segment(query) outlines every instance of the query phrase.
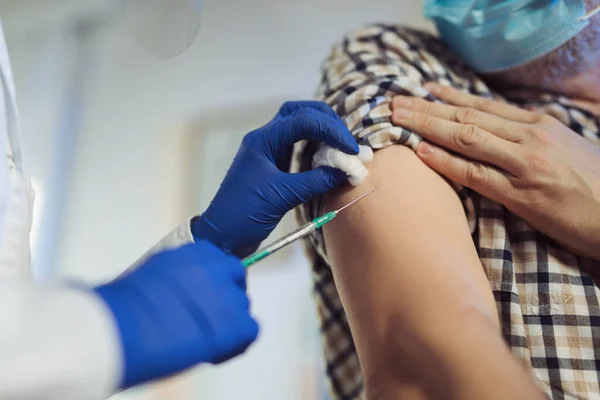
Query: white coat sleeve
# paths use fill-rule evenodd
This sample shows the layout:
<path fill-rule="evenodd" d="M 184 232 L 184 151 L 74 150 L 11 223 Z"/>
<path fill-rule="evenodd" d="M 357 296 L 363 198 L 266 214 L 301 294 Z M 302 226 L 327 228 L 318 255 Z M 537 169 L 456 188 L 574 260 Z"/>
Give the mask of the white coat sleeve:
<path fill-rule="evenodd" d="M 191 230 L 191 221 L 188 221 L 178 227 L 160 241 L 147 252 L 136 262 L 125 271 L 123 275 L 133 271 L 136 269 L 145 261 L 150 257 L 158 252 L 176 248 L 195 242 Z"/>
<path fill-rule="evenodd" d="M 76 289 L 44 286 L 26 281 L 1 281 L 0 289 L 0 399 L 23 400 L 98 400 L 108 398 L 117 388 L 122 368 L 120 339 L 110 311 L 101 299 L 92 293 Z"/>
<path fill-rule="evenodd" d="M 7 279 L 0 281 L 0 399 L 21 400 L 97 400 L 106 399 L 118 389 L 122 371 L 121 345 L 117 327 L 110 310 L 100 298 L 88 291 L 57 286 L 44 286 L 27 280 Z M 145 255 L 142 260 L 159 251 L 193 242 L 189 221 L 162 240 Z M 128 270 L 134 270 L 138 263 Z"/>

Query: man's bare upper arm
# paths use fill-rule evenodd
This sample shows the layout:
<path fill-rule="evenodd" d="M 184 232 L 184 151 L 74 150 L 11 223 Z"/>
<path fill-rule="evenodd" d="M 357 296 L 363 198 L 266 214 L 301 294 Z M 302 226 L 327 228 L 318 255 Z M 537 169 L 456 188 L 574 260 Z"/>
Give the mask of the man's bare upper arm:
<path fill-rule="evenodd" d="M 372 188 L 377 188 L 374 192 L 339 215 L 336 220 L 325 228 L 325 243 L 337 286 L 348 318 L 363 370 L 367 383 L 371 374 L 377 374 L 400 339 L 393 334 L 399 324 L 413 324 L 431 327 L 459 323 L 453 313 L 469 312 L 475 309 L 481 310 L 495 320 L 496 311 L 492 293 L 476 252 L 462 205 L 457 195 L 447 182 L 423 164 L 410 149 L 403 146 L 392 146 L 377 152 L 374 160 L 369 166 L 370 175 L 366 183 L 357 188 L 348 188 L 328 196 L 325 204 L 326 210 L 337 208 Z M 440 313 L 447 305 L 459 297 L 465 308 Z"/>

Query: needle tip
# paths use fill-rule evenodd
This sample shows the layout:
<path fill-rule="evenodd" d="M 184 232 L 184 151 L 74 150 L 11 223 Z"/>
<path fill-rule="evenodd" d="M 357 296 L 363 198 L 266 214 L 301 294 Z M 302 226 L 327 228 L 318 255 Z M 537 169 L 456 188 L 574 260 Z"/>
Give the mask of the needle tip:
<path fill-rule="evenodd" d="M 368 195 L 375 191 L 375 188 L 373 188 L 373 189 L 365 193 L 359 197 L 342 207 L 335 212 L 338 213 L 348 207 L 352 205 Z"/>

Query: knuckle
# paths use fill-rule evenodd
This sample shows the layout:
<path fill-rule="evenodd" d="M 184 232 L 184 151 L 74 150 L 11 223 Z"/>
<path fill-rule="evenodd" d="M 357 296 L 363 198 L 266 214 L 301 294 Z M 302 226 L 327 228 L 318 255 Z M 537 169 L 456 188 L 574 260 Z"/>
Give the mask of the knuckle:
<path fill-rule="evenodd" d="M 295 106 L 298 102 L 294 101 L 285 101 L 282 105 L 280 109 L 284 109 Z"/>
<path fill-rule="evenodd" d="M 290 116 L 291 118 L 295 118 L 297 117 L 301 118 L 310 116 L 314 115 L 315 111 L 317 111 L 312 108 L 306 107 L 301 107 L 294 110 L 294 111 Z"/>
<path fill-rule="evenodd" d="M 478 162 L 472 162 L 467 165 L 465 179 L 467 185 L 472 185 L 477 184 L 485 180 L 486 171 L 486 167 L 482 164 Z"/>
<path fill-rule="evenodd" d="M 413 98 L 412 101 L 410 108 L 416 111 L 427 113 L 431 111 L 431 103 L 424 100 L 425 99 L 419 98 Z"/>
<path fill-rule="evenodd" d="M 545 200 L 547 187 L 552 186 L 557 172 L 553 170 L 553 164 L 547 158 L 536 153 L 525 155 L 526 164 L 523 173 L 517 177 L 513 177 L 511 182 L 514 189 L 518 191 L 522 204 L 535 205 L 541 205 Z"/>
<path fill-rule="evenodd" d="M 543 114 L 538 116 L 537 123 L 544 126 L 554 126 L 560 123 L 557 119 L 552 116 L 545 114 Z"/>
<path fill-rule="evenodd" d="M 248 340 L 249 342 L 253 342 L 258 336 L 260 329 L 260 327 L 258 323 L 251 316 L 250 318 L 248 330 Z"/>
<path fill-rule="evenodd" d="M 527 113 L 523 121 L 524 123 L 533 124 L 540 124 L 540 123 L 542 119 L 546 114 L 544 114 L 538 111 L 533 111 L 527 110 Z"/>
<path fill-rule="evenodd" d="M 248 297 L 245 294 L 243 297 L 242 295 L 242 300 L 241 305 L 243 310 L 248 310 L 250 305 L 250 301 Z"/>
<path fill-rule="evenodd" d="M 479 110 L 486 111 L 490 109 L 493 105 L 492 101 L 490 99 L 479 97 L 477 97 L 474 101 L 474 107 Z"/>
<path fill-rule="evenodd" d="M 513 200 L 517 206 L 528 208 L 535 207 L 537 208 L 543 206 L 547 199 L 547 197 L 544 193 L 543 189 L 539 187 L 536 183 L 528 180 L 522 180 L 520 179 L 513 183 L 513 187 L 517 192 L 519 196 L 513 196 Z"/>
<path fill-rule="evenodd" d="M 248 146 L 252 145 L 254 141 L 256 141 L 258 133 L 257 131 L 251 131 L 244 136 L 242 140 L 242 145 Z"/>
<path fill-rule="evenodd" d="M 531 139 L 539 144 L 544 144 L 548 142 L 549 140 L 549 135 L 548 133 L 545 129 L 535 126 L 531 127 L 528 127 L 527 132 L 527 136 Z"/>
<path fill-rule="evenodd" d="M 528 205 L 529 207 L 533 207 L 538 208 L 543 207 L 547 202 L 547 196 L 541 191 L 536 188 L 534 188 L 525 191 L 523 198 L 523 203 Z"/>
<path fill-rule="evenodd" d="M 417 121 L 417 125 L 422 129 L 426 131 L 431 131 L 435 126 L 435 120 L 433 117 L 426 115 L 422 115 L 419 117 Z"/>
<path fill-rule="evenodd" d="M 472 125 L 466 125 L 459 130 L 456 136 L 456 144 L 461 147 L 465 148 L 469 148 L 474 146 L 481 138 L 481 133 L 480 129 L 476 126 L 471 124 Z"/>
<path fill-rule="evenodd" d="M 455 121 L 461 123 L 472 123 L 477 120 L 477 115 L 478 115 L 476 110 L 472 108 L 460 108 L 456 110 L 455 115 Z"/>
<path fill-rule="evenodd" d="M 306 108 L 301 108 L 293 113 L 289 118 L 289 120 L 292 125 L 292 129 L 299 129 L 303 131 L 307 131 L 321 127 L 321 122 L 312 109 Z"/>
<path fill-rule="evenodd" d="M 527 172 L 529 175 L 538 176 L 541 174 L 551 173 L 552 166 L 553 164 L 544 156 L 536 152 L 530 152 L 526 157 Z"/>
<path fill-rule="evenodd" d="M 436 90 L 434 94 L 438 96 L 438 97 L 442 97 L 450 95 L 453 92 L 454 88 L 440 84 L 439 82 L 437 86 L 436 85 Z"/>
<path fill-rule="evenodd" d="M 296 108 L 297 108 L 297 103 L 299 102 L 293 101 L 287 101 L 282 104 L 280 108 L 279 107 L 278 115 L 282 115 L 284 116 L 290 113 Z"/>
<path fill-rule="evenodd" d="M 506 194 L 506 206 L 510 206 L 515 208 L 515 210 L 520 210 L 529 205 L 539 202 L 539 192 L 524 175 L 519 177 L 511 176 L 507 179 L 509 179 L 510 188 Z"/>

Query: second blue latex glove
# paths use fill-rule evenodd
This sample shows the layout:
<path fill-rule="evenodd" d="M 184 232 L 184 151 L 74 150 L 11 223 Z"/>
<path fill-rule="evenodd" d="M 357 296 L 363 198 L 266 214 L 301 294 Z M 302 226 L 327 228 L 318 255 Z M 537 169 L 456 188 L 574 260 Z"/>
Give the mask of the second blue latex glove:
<path fill-rule="evenodd" d="M 204 214 L 192 222 L 192 233 L 198 239 L 209 240 L 228 252 L 243 258 L 255 251 L 263 240 L 269 235 L 286 213 L 297 206 L 325 193 L 346 182 L 346 174 L 340 170 L 324 167 L 297 174 L 288 173 L 294 143 L 306 139 L 325 143 L 349 154 L 357 154 L 359 149 L 355 139 L 334 111 L 326 103 L 308 101 L 304 102 L 288 102 L 283 105 L 274 119 L 266 125 L 246 135 L 231 166 L 215 197 Z"/>
<path fill-rule="evenodd" d="M 133 272 L 107 284 L 97 287 L 93 290 L 106 302 L 113 314 L 121 339 L 123 355 L 123 370 L 121 388 L 125 388 L 155 379 L 174 374 L 200 363 L 221 363 L 241 353 L 257 338 L 258 326 L 250 314 L 248 298 L 246 294 L 246 273 L 238 259 L 225 253 L 210 242 L 199 242 L 154 255 Z"/>

